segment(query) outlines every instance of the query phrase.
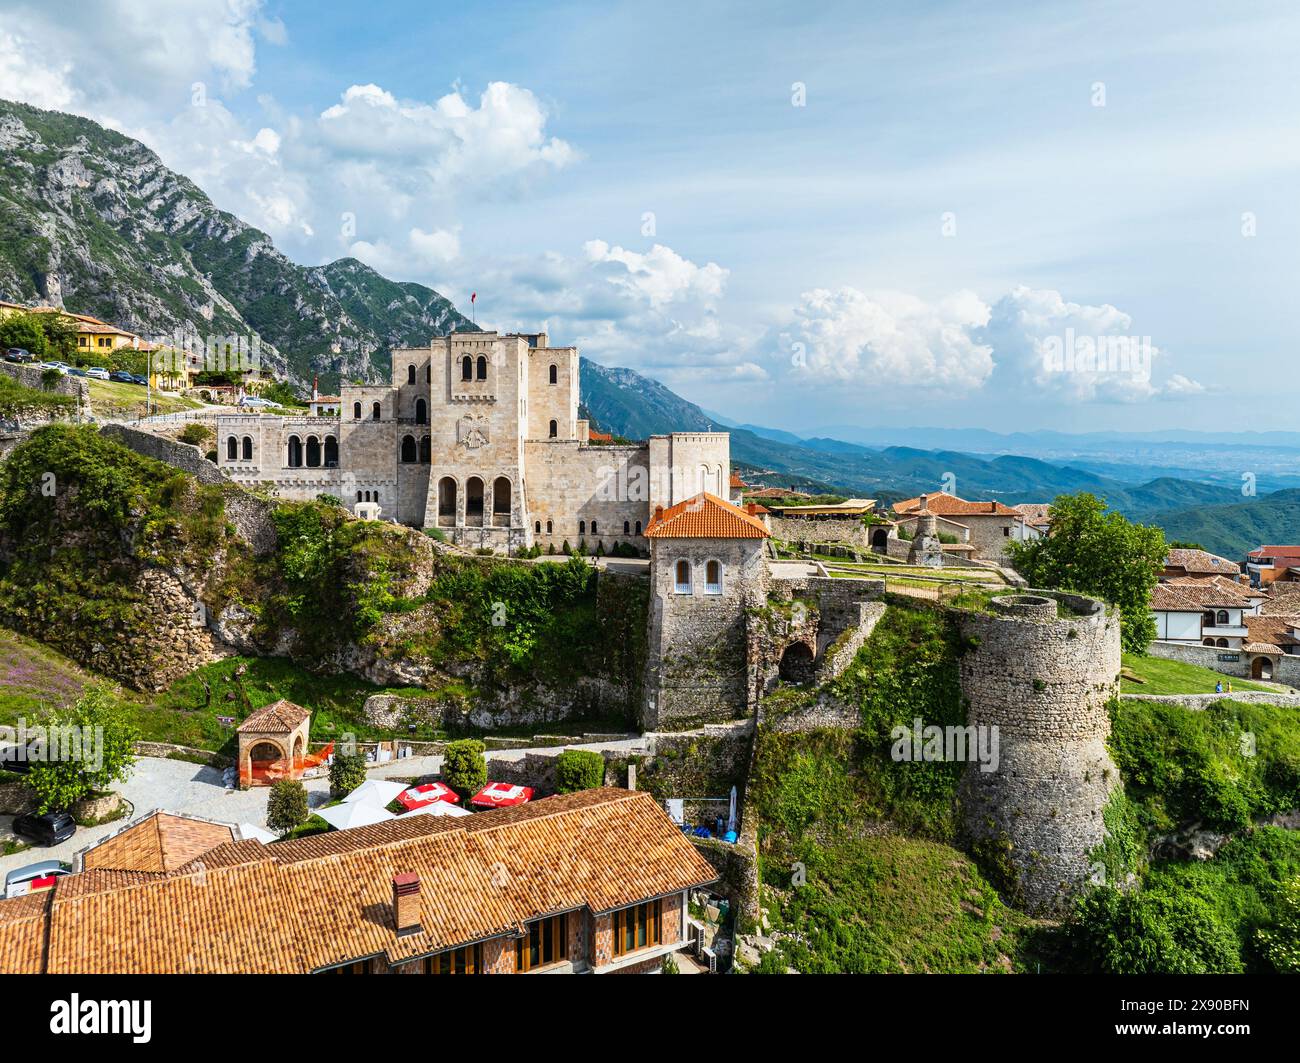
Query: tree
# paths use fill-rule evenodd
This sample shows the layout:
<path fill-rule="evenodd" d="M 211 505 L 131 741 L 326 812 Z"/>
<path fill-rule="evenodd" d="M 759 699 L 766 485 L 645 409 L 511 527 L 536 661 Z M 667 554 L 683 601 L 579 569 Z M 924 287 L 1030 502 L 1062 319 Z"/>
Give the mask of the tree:
<path fill-rule="evenodd" d="M 43 724 L 46 728 L 45 759 L 34 760 L 25 781 L 36 797 L 38 812 L 65 811 L 81 800 L 127 778 L 135 761 L 133 746 L 139 734 L 126 716 L 123 706 L 115 701 L 106 687 L 94 686 L 86 689 L 68 710 L 49 714 Z"/>
<path fill-rule="evenodd" d="M 184 427 L 178 437 L 181 442 L 197 446 L 201 445 L 208 441 L 214 434 L 211 428 L 197 422 L 191 422 Z"/>
<path fill-rule="evenodd" d="M 366 781 L 366 763 L 364 755 L 357 753 L 341 753 L 336 751 L 329 772 L 331 796 L 336 799 L 344 797 Z"/>
<path fill-rule="evenodd" d="M 477 739 L 464 739 L 448 743 L 444 750 L 442 772 L 444 782 L 464 798 L 479 791 L 487 783 L 487 769 L 484 757 L 485 745 Z"/>
<path fill-rule="evenodd" d="M 562 752 L 557 759 L 556 768 L 556 786 L 558 794 L 569 793 L 582 790 L 598 788 L 603 785 L 605 770 L 604 758 L 598 753 L 590 750 L 569 749 Z"/>
<path fill-rule="evenodd" d="M 1068 590 L 1100 597 L 1120 609 L 1122 645 L 1126 651 L 1143 654 L 1157 633 L 1150 607 L 1151 594 L 1162 571 L 1168 550 L 1162 529 L 1132 523 L 1116 511 L 1107 512 L 1105 502 L 1087 493 L 1058 496 L 1051 505 L 1051 525 L 1044 538 L 1008 544 L 1011 563 L 1035 588 Z"/>
<path fill-rule="evenodd" d="M 1279 973 L 1300 973 L 1300 876 L 1283 883 L 1278 900 L 1279 912 L 1273 927 L 1257 930 L 1257 940 L 1262 954 Z"/>
<path fill-rule="evenodd" d="M 302 406 L 306 405 L 291 384 L 285 381 L 274 381 L 260 392 L 260 397 L 270 401 L 289 406 Z"/>
<path fill-rule="evenodd" d="M 54 356 L 62 360 L 75 359 L 78 353 L 77 342 L 77 328 L 72 318 L 60 313 L 44 313 L 32 315 L 38 319 L 46 340 L 49 356 Z"/>
<path fill-rule="evenodd" d="M 49 342 L 41 318 L 45 316 L 32 313 L 14 313 L 0 320 L 0 348 L 7 349 L 12 347 L 24 349 L 43 360 L 49 357 Z"/>
<path fill-rule="evenodd" d="M 283 779 L 273 785 L 268 799 L 267 814 L 267 824 L 270 830 L 283 838 L 307 820 L 309 813 L 307 793 L 303 784 L 299 780 Z"/>

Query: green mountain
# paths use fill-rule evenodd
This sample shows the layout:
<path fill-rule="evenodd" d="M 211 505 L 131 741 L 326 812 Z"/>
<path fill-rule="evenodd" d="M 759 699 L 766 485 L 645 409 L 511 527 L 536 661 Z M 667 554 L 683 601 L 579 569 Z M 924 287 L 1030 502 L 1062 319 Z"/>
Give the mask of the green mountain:
<path fill-rule="evenodd" d="M 1212 552 L 1237 560 L 1250 550 L 1266 544 L 1288 544 L 1300 541 L 1300 489 L 1287 489 L 1230 504 L 1171 508 L 1151 513 L 1147 521 L 1164 527 L 1168 538 L 1199 543 Z"/>
<path fill-rule="evenodd" d="M 265 361 L 273 370 L 305 383 L 317 372 L 330 388 L 339 378 L 377 380 L 386 377 L 393 346 L 427 343 L 431 336 L 474 327 L 447 299 L 423 285 L 390 281 L 353 258 L 314 267 L 296 265 L 276 249 L 269 236 L 216 207 L 195 184 L 166 167 L 145 145 L 83 118 L 0 100 L 0 298 L 16 302 L 43 302 L 95 316 L 150 337 L 167 337 L 182 329 L 201 336 L 259 336 Z"/>

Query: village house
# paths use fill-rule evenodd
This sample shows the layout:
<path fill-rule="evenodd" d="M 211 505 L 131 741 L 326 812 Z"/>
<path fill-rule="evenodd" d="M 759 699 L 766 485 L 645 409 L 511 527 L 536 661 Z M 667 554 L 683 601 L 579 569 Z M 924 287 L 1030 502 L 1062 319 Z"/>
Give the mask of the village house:
<path fill-rule="evenodd" d="M 1178 548 L 1169 550 L 1161 577 L 1162 581 L 1183 577 L 1195 577 L 1224 576 L 1236 580 L 1241 576 L 1241 567 L 1238 563 L 1204 550 L 1191 548 Z"/>
<path fill-rule="evenodd" d="M 1159 583 L 1153 588 L 1151 606 L 1157 628 L 1156 638 L 1160 641 L 1239 650 L 1248 639 L 1246 617 L 1257 615 L 1262 600 L 1246 593 L 1247 589 L 1228 580 L 1213 579 L 1201 581 L 1184 579 L 1174 582 Z"/>
<path fill-rule="evenodd" d="M 958 525 L 968 533 L 961 541 L 973 547 L 972 557 L 1004 564 L 1008 559 L 1007 548 L 1010 543 L 1040 538 L 1044 533 L 1041 524 L 1018 510 L 995 501 L 970 501 L 946 493 L 919 496 L 894 503 L 892 509 L 899 518 L 914 517 L 921 509 L 927 509 L 938 518 Z"/>
<path fill-rule="evenodd" d="M 10 973 L 393 973 L 405 974 L 642 973 L 658 970 L 666 956 L 689 946 L 687 899 L 690 890 L 713 882 L 718 875 L 648 794 L 604 787 L 458 818 L 418 816 L 271 844 L 192 834 L 186 843 L 197 855 L 176 867 L 149 843 L 150 825 L 136 827 L 142 857 L 103 862 L 59 879 L 51 890 L 0 902 L 0 969 Z"/>
<path fill-rule="evenodd" d="M 1249 552 L 1246 561 L 1246 568 L 1251 584 L 1257 587 L 1280 583 L 1286 584 L 1300 582 L 1300 545 L 1266 545 Z"/>

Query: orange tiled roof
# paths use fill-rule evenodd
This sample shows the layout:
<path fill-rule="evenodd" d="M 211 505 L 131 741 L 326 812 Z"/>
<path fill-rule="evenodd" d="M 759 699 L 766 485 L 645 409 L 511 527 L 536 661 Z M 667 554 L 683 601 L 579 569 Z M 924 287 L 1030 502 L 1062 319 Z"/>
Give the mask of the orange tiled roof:
<path fill-rule="evenodd" d="M 234 830 L 226 825 L 158 811 L 147 816 L 95 845 L 83 854 L 83 866 L 88 869 L 112 869 L 126 871 L 166 872 L 175 870 L 222 844 L 234 842 Z"/>
<path fill-rule="evenodd" d="M 593 429 L 588 429 L 588 438 L 589 442 L 612 442 L 612 434 L 599 432 Z"/>
<path fill-rule="evenodd" d="M 657 508 L 645 532 L 646 536 L 652 538 L 769 538 L 770 534 L 758 518 L 730 503 L 707 492 L 701 493 L 667 509 Z"/>
<path fill-rule="evenodd" d="M 1234 608 L 1248 608 L 1254 603 L 1242 590 L 1231 585 L 1208 581 L 1197 584 L 1187 584 L 1159 583 L 1152 589 L 1152 610 L 1161 611 L 1198 611 L 1211 607 Z"/>
<path fill-rule="evenodd" d="M 236 729 L 240 732 L 289 733 L 310 715 L 310 711 L 283 698 L 251 713 Z"/>
<path fill-rule="evenodd" d="M 526 922 L 558 912 L 585 909 L 600 913 L 714 881 L 716 872 L 646 793 L 604 787 L 459 819 L 421 816 L 418 829 L 403 820 L 270 846 L 248 841 L 225 845 L 171 874 L 93 870 L 62 879 L 47 893 L 0 902 L 0 971 L 49 973 L 308 972 L 376 955 L 393 964 L 486 938 L 517 934 Z M 419 875 L 419 931 L 397 937 L 392 910 L 392 877 L 407 873 Z M 234 849 L 242 855 L 233 863 L 221 857 Z"/>
<path fill-rule="evenodd" d="M 1167 568 L 1183 568 L 1188 574 L 1240 574 L 1240 567 L 1238 563 L 1203 550 L 1183 548 L 1170 549 L 1165 563 Z"/>
<path fill-rule="evenodd" d="M 997 501 L 970 501 L 944 493 L 937 493 L 896 502 L 893 507 L 894 511 L 899 514 L 913 514 L 920 510 L 922 497 L 926 499 L 928 512 L 939 516 L 964 516 L 969 517 L 985 515 L 1009 516 L 1024 520 L 1026 515 Z"/>
<path fill-rule="evenodd" d="M 734 489 L 742 489 L 747 488 L 748 485 L 744 482 L 736 472 L 732 471 L 730 475 L 730 487 Z"/>

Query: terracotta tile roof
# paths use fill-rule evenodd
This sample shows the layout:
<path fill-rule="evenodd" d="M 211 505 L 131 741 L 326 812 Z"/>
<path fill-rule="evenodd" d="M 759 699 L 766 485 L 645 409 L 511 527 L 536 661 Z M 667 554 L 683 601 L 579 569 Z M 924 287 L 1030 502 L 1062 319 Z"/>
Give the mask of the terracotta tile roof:
<path fill-rule="evenodd" d="M 589 442 L 598 442 L 605 443 L 612 442 L 613 437 L 612 434 L 599 432 L 593 429 L 588 429 L 588 438 Z"/>
<path fill-rule="evenodd" d="M 1245 618 L 1248 635 L 1248 644 L 1246 648 L 1252 652 L 1263 652 L 1249 647 L 1261 644 L 1265 645 L 1273 652 L 1280 652 L 1284 647 L 1300 645 L 1300 640 L 1291 634 L 1290 629 L 1294 627 L 1300 627 L 1300 616 L 1253 616 Z"/>
<path fill-rule="evenodd" d="M 1249 552 L 1248 557 L 1275 557 L 1300 559 L 1300 545 L 1266 545 Z"/>
<path fill-rule="evenodd" d="M 87 869 L 103 868 L 130 871 L 163 872 L 173 871 L 223 843 L 231 843 L 236 836 L 231 826 L 162 812 L 154 812 L 83 852 L 82 866 Z"/>
<path fill-rule="evenodd" d="M 1006 516 L 1024 519 L 1024 515 L 1017 510 L 995 501 L 970 501 L 944 493 L 936 493 L 894 503 L 893 510 L 900 514 L 914 514 L 921 509 L 921 499 L 925 498 L 929 512 L 941 516 L 963 516 L 968 517 L 989 515 Z"/>
<path fill-rule="evenodd" d="M 1254 588 L 1229 575 L 1186 575 L 1175 576 L 1163 581 L 1168 585 L 1186 587 L 1215 586 L 1233 591 L 1248 598 L 1259 599 L 1267 599 L 1272 596 L 1268 590 L 1261 588 Z"/>
<path fill-rule="evenodd" d="M 773 487 L 767 487 L 747 492 L 747 497 L 752 498 L 807 498 L 812 496 L 805 492 L 792 489 L 784 489 Z"/>
<path fill-rule="evenodd" d="M 283 698 L 252 712 L 237 728 L 238 732 L 289 733 L 310 715 L 310 711 Z"/>
<path fill-rule="evenodd" d="M 421 816 L 418 830 L 406 838 L 393 822 L 322 837 L 333 841 L 308 851 L 307 839 L 265 846 L 249 841 L 220 846 L 182 870 L 166 875 L 96 870 L 62 879 L 47 894 L 0 902 L 0 970 L 102 973 L 195 972 L 306 972 L 376 955 L 394 963 L 476 940 L 517 932 L 525 922 L 556 912 L 583 909 L 600 912 L 712 882 L 717 874 L 647 793 L 602 788 L 455 819 Z M 420 930 L 398 938 L 392 917 L 392 877 L 406 872 L 419 875 Z M 237 850 L 250 859 L 226 864 L 221 855 Z"/>
<path fill-rule="evenodd" d="M 1051 506 L 1047 503 L 1022 503 L 1012 507 L 1033 524 L 1042 525 L 1050 523 L 1050 514 Z"/>
<path fill-rule="evenodd" d="M 1213 581 L 1205 581 L 1197 583 L 1158 583 L 1152 593 L 1152 610 L 1197 611 L 1210 607 L 1231 608 L 1248 608 L 1253 605 L 1253 600 L 1244 593 L 1245 588 L 1234 587 L 1231 583 Z"/>
<path fill-rule="evenodd" d="M 732 471 L 730 475 L 730 482 L 729 484 L 732 489 L 742 489 L 747 488 L 747 485 L 736 472 Z"/>
<path fill-rule="evenodd" d="M 1165 563 L 1167 568 L 1182 568 L 1189 574 L 1239 574 L 1241 570 L 1238 563 L 1203 550 L 1179 548 L 1170 550 Z"/>
<path fill-rule="evenodd" d="M 706 491 L 666 509 L 657 508 L 645 532 L 648 538 L 767 538 L 771 535 L 759 519 L 736 506 Z"/>

